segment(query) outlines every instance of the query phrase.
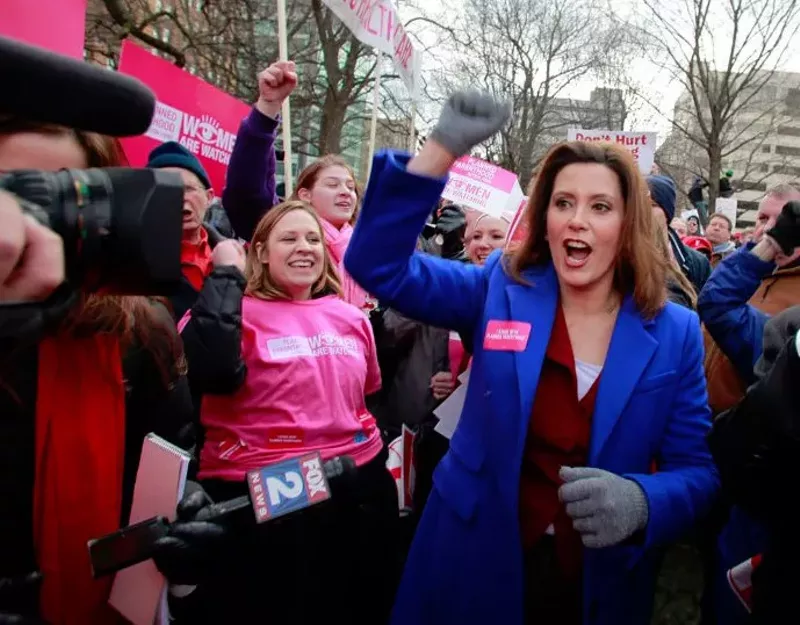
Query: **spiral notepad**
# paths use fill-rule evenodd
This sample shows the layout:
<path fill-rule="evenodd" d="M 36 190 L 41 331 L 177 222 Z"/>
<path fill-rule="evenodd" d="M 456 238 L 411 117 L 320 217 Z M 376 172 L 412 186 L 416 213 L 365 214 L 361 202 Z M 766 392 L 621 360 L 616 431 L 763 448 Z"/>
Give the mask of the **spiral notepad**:
<path fill-rule="evenodd" d="M 182 499 L 191 457 L 189 453 L 151 433 L 144 440 L 135 484 L 129 525 L 157 516 L 162 516 L 174 521 L 177 503 Z M 169 621 L 167 605 L 167 581 L 150 560 L 118 572 L 113 584 L 109 602 L 118 612 L 135 625 L 166 625 Z"/>

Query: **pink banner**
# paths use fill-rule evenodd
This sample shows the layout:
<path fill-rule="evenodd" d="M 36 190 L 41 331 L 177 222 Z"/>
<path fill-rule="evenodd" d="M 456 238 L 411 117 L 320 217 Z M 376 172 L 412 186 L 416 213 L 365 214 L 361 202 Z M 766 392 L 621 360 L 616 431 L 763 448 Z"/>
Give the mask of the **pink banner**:
<path fill-rule="evenodd" d="M 505 170 L 498 166 L 474 157 L 468 156 L 464 156 L 456 161 L 452 167 L 451 172 L 467 177 L 476 182 L 491 186 L 495 189 L 508 193 L 511 192 L 517 179 L 516 175 L 509 171 Z"/>
<path fill-rule="evenodd" d="M 145 166 L 150 151 L 160 144 L 169 141 L 178 141 L 197 156 L 207 171 L 214 189 L 219 195 L 224 185 L 226 172 L 240 122 L 248 113 L 249 107 L 237 99 L 168 62 L 150 53 L 129 41 L 124 41 L 121 54 L 120 71 L 140 79 L 154 91 L 158 100 L 156 111 L 149 130 L 142 136 L 121 140 L 132 167 Z"/>
<path fill-rule="evenodd" d="M 3 0 L 0 4 L 0 35 L 35 45 L 66 55 L 77 58 L 83 58 L 83 50 L 85 34 L 86 0 Z"/>

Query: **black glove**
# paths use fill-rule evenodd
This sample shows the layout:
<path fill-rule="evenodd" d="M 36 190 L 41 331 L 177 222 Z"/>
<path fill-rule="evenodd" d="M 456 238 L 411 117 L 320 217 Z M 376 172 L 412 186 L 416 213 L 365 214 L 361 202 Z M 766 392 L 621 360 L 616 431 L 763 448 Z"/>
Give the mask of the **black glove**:
<path fill-rule="evenodd" d="M 171 583 L 185 585 L 196 585 L 210 579 L 229 550 L 233 538 L 231 530 L 220 523 L 194 520 L 200 511 L 214 502 L 198 483 L 187 482 L 187 493 L 178 505 L 177 512 L 177 519 L 170 527 L 169 534 L 156 542 L 156 551 L 153 559 L 158 569 Z"/>
<path fill-rule="evenodd" d="M 453 259 L 458 257 L 464 250 L 463 239 L 465 234 L 467 221 L 465 212 L 459 206 L 450 204 L 440 209 L 436 223 L 436 233 L 442 236 L 441 251 L 441 257 L 447 259 Z"/>
<path fill-rule="evenodd" d="M 766 234 L 774 240 L 781 248 L 784 254 L 788 256 L 792 254 L 796 248 L 800 246 L 800 201 L 791 201 L 784 205 L 778 218 L 775 224 Z"/>
<path fill-rule="evenodd" d="M 11 578 L 0 578 L 0 625 L 45 625 L 37 616 L 39 599 L 39 592 L 42 576 L 37 572 L 33 572 L 27 575 Z"/>

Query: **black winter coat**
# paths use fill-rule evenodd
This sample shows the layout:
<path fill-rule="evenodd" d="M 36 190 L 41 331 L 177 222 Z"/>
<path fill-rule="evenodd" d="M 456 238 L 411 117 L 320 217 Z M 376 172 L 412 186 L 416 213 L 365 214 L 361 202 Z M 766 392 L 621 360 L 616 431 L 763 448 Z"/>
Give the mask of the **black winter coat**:
<path fill-rule="evenodd" d="M 721 414 L 716 420 L 709 436 L 709 445 L 721 476 L 723 489 L 732 500 L 765 525 L 769 532 L 767 549 L 753 579 L 753 622 L 767 624 L 784 623 L 787 614 L 796 614 L 796 594 L 800 585 L 800 535 L 797 531 L 795 508 L 797 488 L 800 478 L 800 363 L 795 336 L 800 326 L 800 305 L 787 310 L 770 320 L 765 327 L 763 356 L 756 366 L 756 372 L 760 377 L 737 406 Z"/>
<path fill-rule="evenodd" d="M 33 541 L 33 492 L 35 476 L 35 414 L 38 368 L 38 338 L 45 330 L 39 327 L 37 334 L 31 334 L 27 340 L 7 339 L 0 340 L 0 589 L 4 578 L 14 578 L 37 570 Z M 126 403 L 126 427 L 123 484 L 123 503 L 120 520 L 121 526 L 127 523 L 143 439 L 150 431 L 180 446 L 188 447 L 192 444 L 186 437 L 192 418 L 192 407 L 186 378 L 178 373 L 177 363 L 167 363 L 174 376 L 169 388 L 165 386 L 159 365 L 155 362 L 151 353 L 134 344 L 123 357 L 123 373 L 127 384 Z M 156 303 L 167 327 L 174 327 L 168 310 Z M 0 591 L 0 613 L 4 611 L 3 601 L 9 600 Z M 29 612 L 36 614 L 37 606 L 28 606 Z"/>

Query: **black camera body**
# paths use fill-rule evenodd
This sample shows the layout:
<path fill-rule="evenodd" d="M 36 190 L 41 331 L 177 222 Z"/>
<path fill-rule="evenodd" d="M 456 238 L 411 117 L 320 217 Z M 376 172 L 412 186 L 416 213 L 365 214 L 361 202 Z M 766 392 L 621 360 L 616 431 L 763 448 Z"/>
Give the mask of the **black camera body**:
<path fill-rule="evenodd" d="M 104 168 L 81 170 L 64 170 L 54 173 L 35 170 L 19 170 L 0 176 L 0 187 L 16 196 L 23 210 L 57 233 L 63 239 L 67 282 L 73 288 L 82 292 L 125 295 L 169 295 L 180 283 L 181 271 L 180 254 L 182 231 L 183 184 L 178 174 L 152 169 Z"/>

